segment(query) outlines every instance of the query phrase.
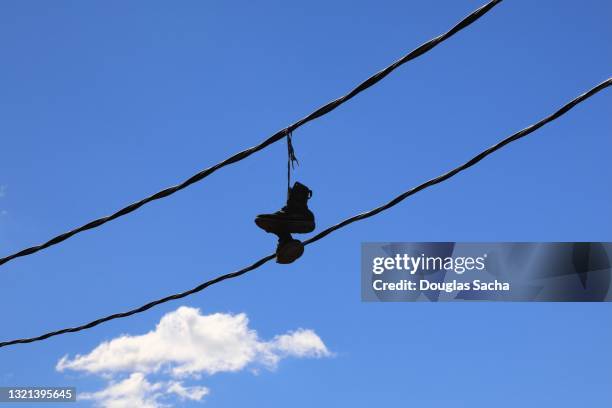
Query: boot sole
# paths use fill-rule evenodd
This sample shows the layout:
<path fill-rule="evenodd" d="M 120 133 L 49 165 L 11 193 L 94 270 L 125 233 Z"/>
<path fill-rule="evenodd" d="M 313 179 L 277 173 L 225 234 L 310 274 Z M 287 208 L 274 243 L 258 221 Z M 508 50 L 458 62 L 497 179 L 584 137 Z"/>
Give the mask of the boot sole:
<path fill-rule="evenodd" d="M 283 221 L 271 219 L 263 218 L 256 218 L 255 221 L 256 225 L 265 231 L 269 233 L 308 233 L 314 231 L 315 227 L 314 221 Z"/>
<path fill-rule="evenodd" d="M 292 240 L 282 244 L 277 248 L 276 255 L 276 262 L 280 264 L 289 264 L 300 258 L 304 251 L 304 247 L 302 243 L 298 240 Z"/>

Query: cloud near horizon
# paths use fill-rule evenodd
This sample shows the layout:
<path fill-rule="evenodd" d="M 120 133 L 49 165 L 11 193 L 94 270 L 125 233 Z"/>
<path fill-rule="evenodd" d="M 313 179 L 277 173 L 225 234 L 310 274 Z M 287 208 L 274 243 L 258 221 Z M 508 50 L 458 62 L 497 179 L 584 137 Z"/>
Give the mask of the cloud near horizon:
<path fill-rule="evenodd" d="M 132 373 L 129 377 L 121 381 L 111 381 L 107 387 L 100 391 L 89 393 L 82 393 L 78 395 L 79 400 L 88 400 L 92 401 L 99 406 L 111 408 L 156 408 L 169 406 L 164 401 L 174 394 L 181 400 L 201 401 L 209 392 L 208 388 L 200 386 L 185 387 L 181 382 L 173 381 L 150 383 L 143 373 Z"/>
<path fill-rule="evenodd" d="M 154 408 L 166 406 L 163 402 L 168 397 L 201 401 L 211 391 L 205 387 L 184 385 L 184 379 L 198 379 L 203 375 L 212 375 L 222 372 L 237 372 L 249 368 L 255 370 L 260 367 L 273 370 L 283 358 L 320 358 L 332 355 L 319 336 L 310 329 L 299 329 L 275 336 L 269 341 L 262 341 L 255 330 L 249 328 L 249 320 L 245 313 L 235 314 L 217 313 L 203 316 L 198 309 L 183 306 L 163 316 L 154 330 L 142 335 L 124 335 L 100 344 L 88 354 L 62 357 L 55 367 L 59 371 L 71 370 L 100 375 L 111 380 L 106 388 L 98 392 L 81 394 L 80 398 L 94 401 L 99 407 L 116 408 L 140 406 Z M 146 376 L 152 374 L 168 376 L 169 381 L 149 382 Z"/>

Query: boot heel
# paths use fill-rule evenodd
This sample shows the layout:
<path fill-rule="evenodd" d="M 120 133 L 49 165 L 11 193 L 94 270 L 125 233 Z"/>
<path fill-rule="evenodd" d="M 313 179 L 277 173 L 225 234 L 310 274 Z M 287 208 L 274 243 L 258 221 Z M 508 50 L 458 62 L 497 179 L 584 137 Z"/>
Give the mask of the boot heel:
<path fill-rule="evenodd" d="M 304 251 L 304 247 L 301 241 L 293 239 L 279 243 L 276 252 L 276 262 L 280 264 L 289 264 L 300 258 Z"/>

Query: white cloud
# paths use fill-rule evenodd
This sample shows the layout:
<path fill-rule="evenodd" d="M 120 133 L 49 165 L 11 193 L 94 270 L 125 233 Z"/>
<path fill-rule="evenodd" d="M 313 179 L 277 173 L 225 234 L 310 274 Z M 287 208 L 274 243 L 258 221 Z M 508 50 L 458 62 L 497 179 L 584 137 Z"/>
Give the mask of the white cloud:
<path fill-rule="evenodd" d="M 101 407 L 116 408 L 127 406 L 162 407 L 161 398 L 173 394 L 181 399 L 200 401 L 210 392 L 206 387 L 184 386 L 181 380 L 224 372 L 235 372 L 250 368 L 264 367 L 273 370 L 281 359 L 289 357 L 304 358 L 320 358 L 332 355 L 318 335 L 312 330 L 301 329 L 276 336 L 269 341 L 262 341 L 255 330 L 249 328 L 249 320 L 245 314 L 222 314 L 202 315 L 197 308 L 181 307 L 163 316 L 154 330 L 142 335 L 124 335 L 102 343 L 88 354 L 62 357 L 55 366 L 58 371 L 76 370 L 112 378 L 126 373 L 130 376 L 122 381 L 112 381 L 104 390 L 84 395 L 88 399 L 96 401 Z M 154 374 L 170 376 L 171 381 L 153 383 L 147 382 L 146 375 Z"/>
<path fill-rule="evenodd" d="M 79 400 L 90 400 L 94 402 L 96 406 L 107 408 L 132 408 L 136 407 L 145 408 L 156 408 L 168 406 L 164 401 L 171 394 L 175 394 L 179 396 L 181 400 L 188 399 L 194 401 L 201 401 L 209 392 L 208 388 L 199 386 L 185 387 L 181 382 L 175 381 L 150 383 L 146 378 L 144 374 L 136 372 L 131 374 L 128 378 L 118 382 L 112 382 L 104 389 L 100 391 L 92 393 L 82 393 L 78 395 Z"/>
<path fill-rule="evenodd" d="M 108 387 L 100 391 L 92 393 L 82 393 L 78 395 L 79 399 L 84 400 L 93 400 L 98 406 L 102 406 L 106 408 L 129 408 L 133 407 L 152 408 L 156 408 L 162 405 L 157 402 L 161 395 L 160 391 L 163 386 L 159 383 L 152 384 L 148 382 L 143 373 L 134 373 L 121 382 L 111 382 Z"/>
<path fill-rule="evenodd" d="M 67 369 L 97 373 L 132 372 L 153 373 L 167 368 L 174 377 L 194 376 L 202 373 L 210 375 L 220 372 L 229 372 L 240 371 L 250 364 L 261 364 L 273 368 L 282 357 L 322 357 L 329 356 L 330 352 L 319 337 L 311 330 L 302 329 L 275 337 L 272 341 L 266 342 L 259 339 L 256 331 L 248 328 L 248 317 L 244 313 L 235 315 L 218 313 L 203 316 L 197 308 L 181 307 L 176 311 L 166 314 L 152 331 L 143 335 L 133 336 L 125 335 L 101 344 L 87 355 L 76 355 L 72 360 L 66 355 L 58 362 L 56 368 L 60 371 Z"/>
<path fill-rule="evenodd" d="M 195 386 L 187 387 L 183 386 L 182 382 L 176 381 L 172 381 L 168 383 L 168 387 L 167 389 L 169 393 L 173 393 L 179 396 L 183 400 L 187 399 L 194 401 L 199 401 L 210 392 L 208 388 L 200 386 Z"/>
<path fill-rule="evenodd" d="M 326 347 L 318 335 L 314 331 L 310 330 L 299 329 L 297 331 L 287 334 L 276 336 L 272 344 L 274 349 L 289 356 L 300 357 L 324 357 L 330 354 Z"/>

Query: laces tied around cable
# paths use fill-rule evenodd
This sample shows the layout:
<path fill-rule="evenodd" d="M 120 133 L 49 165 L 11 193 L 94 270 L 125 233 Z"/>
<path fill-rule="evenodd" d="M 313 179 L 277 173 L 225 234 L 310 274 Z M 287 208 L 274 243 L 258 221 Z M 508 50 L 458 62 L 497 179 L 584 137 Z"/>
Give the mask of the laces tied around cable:
<path fill-rule="evenodd" d="M 295 164 L 299 165 L 299 161 L 295 155 L 295 153 L 292 142 L 292 131 L 288 129 L 286 131 L 287 149 L 288 149 L 287 172 L 287 188 L 288 196 L 289 198 L 289 193 L 291 189 L 291 170 L 295 168 Z"/>

